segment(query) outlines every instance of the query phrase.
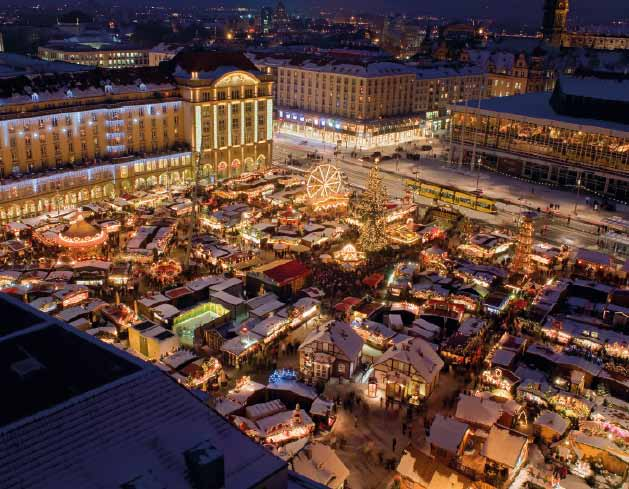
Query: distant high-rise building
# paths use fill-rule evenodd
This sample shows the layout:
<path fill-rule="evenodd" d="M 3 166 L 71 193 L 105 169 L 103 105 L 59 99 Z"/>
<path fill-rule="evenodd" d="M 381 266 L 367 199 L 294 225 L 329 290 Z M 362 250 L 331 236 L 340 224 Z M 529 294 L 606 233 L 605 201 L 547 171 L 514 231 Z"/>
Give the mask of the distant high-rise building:
<path fill-rule="evenodd" d="M 273 18 L 274 14 L 272 7 L 262 7 L 260 15 L 260 30 L 263 34 L 267 34 L 271 30 L 273 22 Z"/>
<path fill-rule="evenodd" d="M 569 9 L 568 0 L 545 0 L 544 6 L 543 29 L 544 38 L 553 45 L 558 47 L 561 46 L 563 38 L 566 32 L 568 9 Z"/>
<path fill-rule="evenodd" d="M 282 1 L 279 0 L 276 7 L 273 17 L 273 24 L 276 29 L 280 29 L 287 26 L 289 19 L 286 9 Z"/>

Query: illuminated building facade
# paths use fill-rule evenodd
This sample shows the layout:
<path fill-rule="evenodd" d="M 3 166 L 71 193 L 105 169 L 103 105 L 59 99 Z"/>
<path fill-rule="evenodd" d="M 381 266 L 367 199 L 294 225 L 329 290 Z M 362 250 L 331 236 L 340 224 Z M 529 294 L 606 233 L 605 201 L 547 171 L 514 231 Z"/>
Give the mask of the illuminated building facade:
<path fill-rule="evenodd" d="M 400 64 L 388 62 L 359 63 L 319 60 L 277 67 L 277 85 L 278 125 L 280 131 L 323 141 L 347 148 L 368 148 L 414 140 L 421 135 L 420 118 L 413 113 L 415 73 L 412 68 Z"/>
<path fill-rule="evenodd" d="M 84 72 L 65 75 L 7 79 L 0 83 L 0 174 L 5 179 L 0 185 L 0 220 L 4 221 L 114 196 L 131 191 L 189 181 L 193 178 L 194 151 L 202 151 L 200 177 L 207 180 L 222 179 L 265 167 L 271 159 L 272 143 L 272 82 L 243 56 L 233 53 L 182 53 L 166 68 Z"/>
<path fill-rule="evenodd" d="M 416 75 L 414 105 L 414 113 L 423 114 L 426 121 L 426 135 L 445 129 L 449 118 L 447 108 L 448 104 L 461 102 L 476 99 L 483 94 L 486 74 L 484 69 L 480 67 L 464 67 L 459 69 L 447 68 L 427 69 L 417 68 Z"/>
<path fill-rule="evenodd" d="M 626 91 L 622 94 L 627 81 L 601 80 L 590 78 L 576 79 L 563 78 L 557 82 L 554 93 L 534 93 L 517 96 L 483 100 L 480 110 L 474 102 L 465 107 L 461 104 L 450 106 L 453 112 L 452 143 L 455 159 L 459 157 L 460 151 L 464 151 L 464 161 L 469 161 L 476 140 L 476 151 L 482 165 L 499 172 L 541 183 L 579 190 L 622 201 L 629 201 L 629 122 L 626 118 Z"/>
<path fill-rule="evenodd" d="M 125 46 L 107 45 L 97 48 L 92 47 L 80 44 L 64 43 L 65 44 L 41 46 L 38 49 L 38 56 L 47 61 L 61 61 L 84 65 L 95 66 L 103 68 L 125 68 L 149 66 L 149 50 Z"/>

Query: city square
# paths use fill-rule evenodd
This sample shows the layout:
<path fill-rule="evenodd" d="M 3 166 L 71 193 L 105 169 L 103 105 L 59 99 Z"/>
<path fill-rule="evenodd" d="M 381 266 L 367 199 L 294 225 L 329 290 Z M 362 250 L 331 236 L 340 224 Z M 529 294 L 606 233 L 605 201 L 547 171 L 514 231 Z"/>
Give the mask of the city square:
<path fill-rule="evenodd" d="M 0 302 L 7 321 L 0 329 L 4 391 L 15 398 L 0 416 L 1 487 L 44 487 L 356 489 L 620 489 L 629 485 L 629 127 L 626 113 L 629 79 L 606 63 L 607 71 L 586 70 L 575 50 L 590 49 L 593 58 L 629 48 L 626 38 L 566 30 L 567 1 L 546 0 L 540 35 L 503 38 L 484 24 L 445 23 L 437 28 L 430 53 L 426 53 L 428 32 L 416 46 L 409 40 L 414 23 L 388 17 L 380 31 L 356 19 L 330 24 L 370 45 L 295 48 L 299 24 L 282 3 L 256 17 L 242 15 L 207 43 L 146 49 L 98 46 L 80 16 L 56 26 L 74 36 L 38 47 L 37 65 L 22 73 L 24 58 L 7 57 L 0 85 Z M 515 40 L 536 46 L 528 51 L 488 50 Z M 511 61 L 509 73 L 498 65 Z"/>

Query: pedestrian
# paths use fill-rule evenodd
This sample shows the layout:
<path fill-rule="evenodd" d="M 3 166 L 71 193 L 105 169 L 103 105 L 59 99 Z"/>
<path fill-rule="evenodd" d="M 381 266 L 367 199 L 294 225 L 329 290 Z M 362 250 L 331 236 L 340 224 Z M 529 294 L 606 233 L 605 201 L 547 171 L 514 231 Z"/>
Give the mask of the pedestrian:
<path fill-rule="evenodd" d="M 381 395 L 380 400 L 380 406 L 382 410 L 383 407 L 384 399 Z"/>
<path fill-rule="evenodd" d="M 393 437 L 392 442 L 392 451 L 395 452 L 397 443 L 397 441 L 395 437 Z"/>

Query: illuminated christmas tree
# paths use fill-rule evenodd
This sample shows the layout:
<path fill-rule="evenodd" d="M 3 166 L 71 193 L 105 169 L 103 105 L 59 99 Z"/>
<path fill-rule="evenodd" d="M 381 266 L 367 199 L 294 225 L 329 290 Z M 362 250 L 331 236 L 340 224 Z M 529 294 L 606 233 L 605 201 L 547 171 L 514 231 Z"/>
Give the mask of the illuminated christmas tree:
<path fill-rule="evenodd" d="M 370 171 L 367 182 L 366 189 L 362 194 L 356 208 L 358 216 L 362 223 L 358 244 L 365 252 L 375 252 L 379 251 L 387 245 L 386 226 L 386 203 L 388 199 L 387 191 L 379 172 L 378 164 L 376 163 Z"/>

